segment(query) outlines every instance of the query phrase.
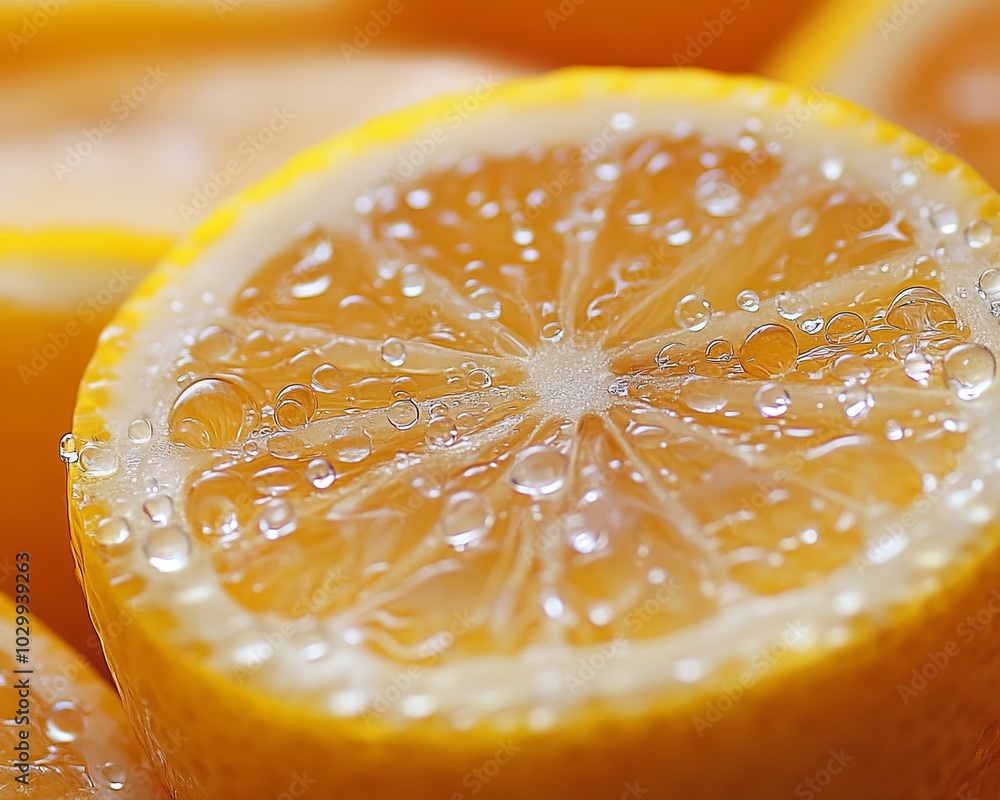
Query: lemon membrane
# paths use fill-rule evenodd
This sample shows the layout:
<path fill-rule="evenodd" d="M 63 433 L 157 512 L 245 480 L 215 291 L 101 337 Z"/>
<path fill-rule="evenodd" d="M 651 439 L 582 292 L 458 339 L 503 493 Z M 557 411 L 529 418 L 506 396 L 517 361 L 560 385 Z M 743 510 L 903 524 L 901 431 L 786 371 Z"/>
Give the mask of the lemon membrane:
<path fill-rule="evenodd" d="M 85 381 L 73 433 L 63 444 L 86 580 L 107 581 L 113 602 L 136 608 L 152 636 L 226 680 L 348 724 L 358 737 L 416 725 L 549 731 L 596 702 L 618 716 L 714 690 L 725 677 L 780 640 L 791 652 L 775 672 L 799 669 L 850 643 L 853 631 L 889 626 L 901 607 L 939 591 L 972 555 L 990 549 L 997 502 L 995 383 L 998 200 L 974 173 L 915 138 L 830 97 L 811 107 L 800 93 L 747 78 L 726 82 L 702 72 L 568 73 L 511 86 L 453 126 L 446 124 L 454 97 L 426 106 L 401 129 L 379 121 L 300 157 L 289 170 L 245 195 L 171 255 L 107 331 Z M 606 657 L 583 681 L 579 664 L 596 649 Z M 386 686 L 397 686 L 398 702 L 384 703 Z"/>

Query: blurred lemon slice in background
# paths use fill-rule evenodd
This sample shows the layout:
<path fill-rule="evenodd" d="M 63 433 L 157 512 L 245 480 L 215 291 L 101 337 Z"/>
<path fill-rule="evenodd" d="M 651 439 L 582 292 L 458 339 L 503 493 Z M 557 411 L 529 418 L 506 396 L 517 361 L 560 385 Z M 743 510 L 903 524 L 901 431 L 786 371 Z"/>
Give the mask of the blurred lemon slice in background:
<path fill-rule="evenodd" d="M 27 796 L 41 800 L 106 800 L 128 798 L 139 800 L 165 800 L 167 794 L 159 787 L 158 778 L 136 742 L 120 702 L 112 689 L 91 670 L 85 658 L 64 644 L 33 615 L 19 621 L 18 606 L 0 594 L 0 735 L 0 744 L 5 762 L 0 770 L 4 796 Z M 16 641 L 27 629 L 29 663 L 18 663 Z M 20 751 L 31 758 L 25 784 L 16 780 L 24 774 L 18 767 Z M 30 566 L 30 578 L 39 575 L 34 559 L 15 562 L 15 553 L 9 554 L 16 572 L 19 565 Z M 182 730 L 175 731 L 174 740 L 179 743 L 185 738 Z"/>
<path fill-rule="evenodd" d="M 469 95 L 451 95 L 372 122 L 306 153 L 223 209 L 167 258 L 110 325 L 83 381 L 73 429 L 62 450 L 69 469 L 73 535 L 90 609 L 102 634 L 124 613 L 138 618 L 105 644 L 108 660 L 152 752 L 181 724 L 189 737 L 162 768 L 178 799 L 273 798 L 307 773 L 317 794 L 355 798 L 612 797 L 641 786 L 653 797 L 800 796 L 835 753 L 844 754 L 823 798 L 941 798 L 983 788 L 996 752 L 1000 644 L 992 629 L 964 630 L 963 620 L 996 607 L 998 506 L 994 310 L 1000 200 L 970 168 L 909 134 L 833 97 L 754 80 L 687 71 L 576 70 L 505 85 L 461 114 Z"/>
<path fill-rule="evenodd" d="M 789 42 L 780 49 L 765 70 L 767 74 L 804 85 L 815 85 L 853 100 L 909 128 L 941 148 L 956 152 L 978 169 L 995 186 L 1000 186 L 1000 63 L 1000 6 L 991 0 L 914 0 L 905 3 L 894 0 L 828 0 Z"/>

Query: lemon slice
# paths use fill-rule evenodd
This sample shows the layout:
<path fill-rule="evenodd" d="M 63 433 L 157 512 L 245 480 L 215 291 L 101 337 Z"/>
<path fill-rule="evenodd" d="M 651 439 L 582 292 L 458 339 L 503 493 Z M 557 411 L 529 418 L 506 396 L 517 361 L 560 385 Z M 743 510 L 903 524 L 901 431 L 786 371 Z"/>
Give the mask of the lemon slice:
<path fill-rule="evenodd" d="M 137 721 L 154 743 L 180 723 L 191 737 L 163 769 L 177 798 L 274 797 L 304 774 L 317 794 L 372 798 L 540 797 L 782 797 L 823 786 L 824 798 L 948 797 L 983 780 L 995 741 L 996 640 L 987 627 L 970 637 L 962 621 L 995 603 L 997 471 L 995 381 L 998 198 L 972 170 L 909 134 L 838 100 L 757 80 L 690 71 L 577 70 L 505 85 L 457 121 L 454 95 L 378 120 L 307 153 L 224 209 L 168 258 L 110 326 L 86 375 L 63 458 L 68 462 L 75 546 L 96 625 L 129 608 L 139 619 L 105 648 L 116 678 L 147 712 Z"/>
<path fill-rule="evenodd" d="M 990 0 L 960 0 L 956 2 L 858 2 L 854 0 L 826 0 L 777 53 L 765 69 L 767 73 L 786 80 L 823 87 L 862 104 L 917 132 L 939 148 L 956 152 L 981 171 L 994 187 L 1000 185 L 1000 157 L 994 144 L 1000 130 L 1000 61 L 995 44 L 1000 31 L 1000 10 Z"/>
<path fill-rule="evenodd" d="M 230 45 L 195 54 L 168 43 L 154 43 L 138 52 L 114 48 L 75 63 L 70 71 L 60 59 L 37 59 L 0 88 L 0 104 L 18 117 L 18 126 L 4 134 L 0 165 L 8 189 L 0 200 L 0 224 L 21 229 L 100 227 L 171 238 L 195 226 L 222 200 L 267 174 L 299 150 L 375 115 L 444 91 L 489 92 L 496 82 L 518 73 L 517 68 L 489 59 L 439 53 L 363 52 L 348 58 L 336 47 L 276 42 L 268 46 Z"/>
<path fill-rule="evenodd" d="M 40 623 L 30 610 L 0 594 L 0 699 L 3 705 L 0 741 L 5 758 L 0 773 L 5 796 L 28 796 L 42 800 L 107 800 L 124 797 L 148 800 L 167 797 L 133 735 L 119 701 L 110 688 L 93 672 L 84 657 L 74 652 Z M 21 586 L 33 608 L 32 576 L 37 574 L 30 552 L 12 553 L 10 583 Z M 177 731 L 174 739 L 181 742 L 184 733 Z"/>

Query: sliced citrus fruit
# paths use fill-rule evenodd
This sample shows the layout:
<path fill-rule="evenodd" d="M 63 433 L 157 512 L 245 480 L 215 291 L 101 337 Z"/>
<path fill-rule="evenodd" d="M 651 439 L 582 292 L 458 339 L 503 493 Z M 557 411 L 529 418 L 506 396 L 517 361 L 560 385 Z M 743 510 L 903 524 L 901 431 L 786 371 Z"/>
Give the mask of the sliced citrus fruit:
<path fill-rule="evenodd" d="M 303 148 L 372 116 L 443 91 L 468 91 L 473 98 L 489 93 L 496 82 L 515 73 L 515 68 L 488 59 L 433 53 L 377 53 L 366 50 L 348 58 L 336 48 L 296 43 L 257 48 L 237 43 L 193 54 L 173 42 L 152 43 L 138 52 L 110 48 L 74 63 L 71 69 L 58 59 L 32 61 L 0 85 L 0 104 L 18 118 L 18 125 L 0 135 L 0 171 L 8 188 L 0 199 L 0 225 L 23 229 L 96 226 L 171 237 L 192 228 L 219 200 L 256 181 Z"/>
<path fill-rule="evenodd" d="M 110 326 L 85 378 L 64 458 L 69 462 L 74 540 L 97 629 L 120 613 L 138 617 L 105 651 L 153 748 L 181 720 L 191 739 L 164 768 L 178 798 L 273 797 L 306 778 L 315 793 L 364 798 L 553 797 L 782 797 L 824 786 L 824 798 L 942 798 L 979 787 L 996 752 L 1000 642 L 989 624 L 997 581 L 994 298 L 1000 199 L 960 161 L 846 103 L 754 79 L 687 71 L 577 70 L 505 85 L 458 125 L 446 126 L 454 96 L 376 121 L 307 153 L 228 207 L 171 255 Z"/>
<path fill-rule="evenodd" d="M 91 669 L 85 658 L 71 649 L 36 619 L 27 608 L 0 594 L 0 747 L 4 760 L 0 768 L 0 784 L 4 797 L 29 797 L 41 800 L 71 800 L 123 798 L 142 800 L 166 797 L 148 760 L 139 748 L 117 696 Z M 36 575 L 32 558 L 21 559 L 12 553 L 13 570 L 23 581 Z M 33 607 L 33 583 L 20 584 L 28 588 Z M 181 741 L 184 733 L 177 731 L 174 740 Z M 18 567 L 30 568 L 23 572 Z"/>
<path fill-rule="evenodd" d="M 109 232 L 50 231 L 0 232 L 0 340 L 0 376 L 4 390 L 0 395 L 5 446 L 15 455 L 0 484 L 0 504 L 19 521 L 0 534 L 4 548 L 0 563 L 9 566 L 9 555 L 16 549 L 29 550 L 34 560 L 32 609 L 52 625 L 57 633 L 100 665 L 104 660 L 76 581 L 68 537 L 65 495 L 59 488 L 63 466 L 52 454 L 51 442 L 63 433 L 72 417 L 75 391 L 101 330 L 130 291 L 137 288 L 151 266 L 165 253 L 170 241 Z M 13 572 L 2 567 L 1 589 L 9 594 L 14 593 Z"/>
<path fill-rule="evenodd" d="M 955 2 L 859 2 L 855 0 L 828 0 L 776 56 L 766 72 L 797 83 L 818 85 L 860 103 L 917 132 L 941 148 L 954 150 L 982 172 L 994 187 L 1000 186 L 1000 155 L 995 145 L 1000 129 L 1000 52 L 995 45 L 1000 32 L 1000 7 L 989 0 L 959 0 Z"/>

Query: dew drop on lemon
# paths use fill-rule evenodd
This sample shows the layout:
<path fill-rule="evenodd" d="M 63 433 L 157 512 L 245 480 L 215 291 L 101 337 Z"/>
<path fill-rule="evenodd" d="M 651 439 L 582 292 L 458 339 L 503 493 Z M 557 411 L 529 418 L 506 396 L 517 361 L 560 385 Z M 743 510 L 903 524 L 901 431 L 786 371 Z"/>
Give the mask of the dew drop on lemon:
<path fill-rule="evenodd" d="M 790 395 L 785 388 L 779 384 L 773 383 L 764 383 L 755 394 L 754 403 L 755 407 L 762 416 L 768 418 L 775 418 L 783 416 L 787 411 L 791 403 Z"/>
<path fill-rule="evenodd" d="M 700 295 L 691 293 L 684 296 L 677 304 L 675 308 L 675 321 L 681 328 L 694 332 L 700 331 L 706 327 L 711 317 L 712 308 L 708 300 Z"/>
<path fill-rule="evenodd" d="M 760 379 L 767 379 L 781 376 L 792 370 L 795 366 L 798 356 L 798 347 L 794 334 L 787 328 L 779 324 L 768 323 L 755 329 L 748 335 L 739 351 L 739 360 L 742 367 L 747 374 Z"/>
<path fill-rule="evenodd" d="M 993 353 L 986 347 L 977 343 L 958 345 L 949 351 L 945 357 L 943 367 L 945 381 L 958 397 L 963 400 L 975 400 L 991 387 L 994 381 L 996 370 L 996 362 Z"/>
<path fill-rule="evenodd" d="M 406 362 L 407 354 L 405 343 L 397 337 L 389 337 L 380 345 L 380 354 L 383 361 L 387 364 L 394 367 L 400 367 Z"/>
<path fill-rule="evenodd" d="M 397 429 L 405 431 L 415 426 L 419 418 L 419 408 L 415 402 L 411 399 L 403 399 L 395 402 L 389 407 L 386 413 L 390 424 Z"/>
<path fill-rule="evenodd" d="M 227 446 L 240 441 L 259 423 L 260 409 L 247 385 L 242 379 L 234 377 L 211 377 L 195 381 L 182 392 L 172 406 L 168 421 L 170 439 L 173 443 L 199 449 L 223 449 Z"/>
<path fill-rule="evenodd" d="M 59 743 L 68 743 L 76 741 L 86 730 L 87 722 L 86 714 L 75 703 L 68 701 L 56 702 L 50 709 L 45 724 L 45 731 L 51 741 Z"/>
<path fill-rule="evenodd" d="M 568 459 L 565 455 L 549 445 L 534 445 L 520 452 L 515 459 L 510 471 L 510 479 L 515 491 L 528 496 L 537 498 L 553 494 L 561 489 L 564 484 L 569 465 Z"/>
<path fill-rule="evenodd" d="M 153 568 L 162 573 L 174 573 L 183 569 L 188 565 L 191 553 L 191 542 L 189 536 L 181 527 L 173 525 L 154 528 L 148 532 L 143 548 L 148 561 Z"/>

